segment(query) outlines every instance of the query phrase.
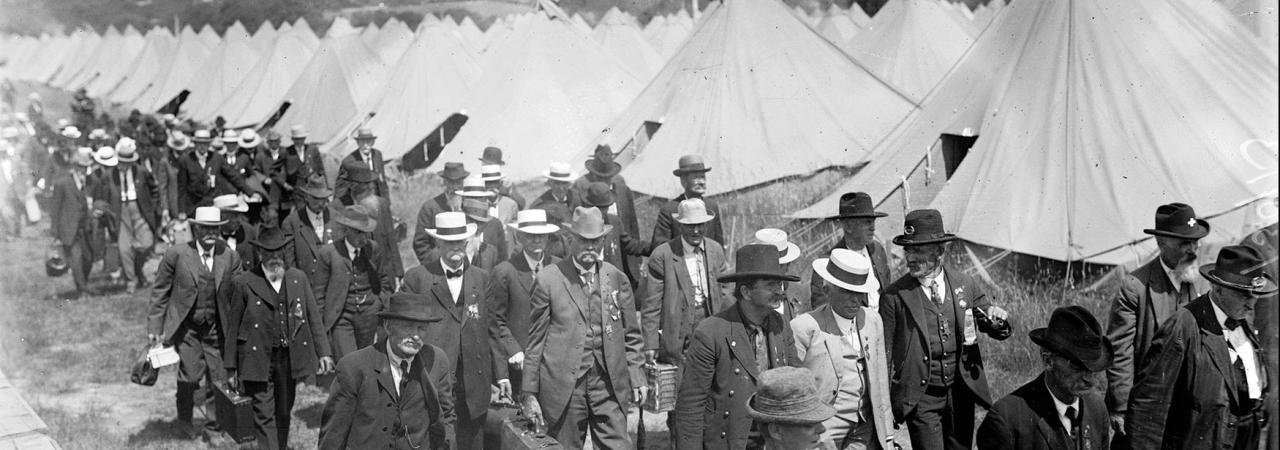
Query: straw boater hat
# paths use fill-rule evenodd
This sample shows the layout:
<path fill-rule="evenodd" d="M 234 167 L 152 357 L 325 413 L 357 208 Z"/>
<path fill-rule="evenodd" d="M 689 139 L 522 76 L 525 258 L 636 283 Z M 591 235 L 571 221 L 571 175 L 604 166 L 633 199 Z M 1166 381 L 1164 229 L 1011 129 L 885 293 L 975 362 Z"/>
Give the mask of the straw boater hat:
<path fill-rule="evenodd" d="M 878 280 L 870 276 L 872 268 L 871 261 L 868 257 L 859 252 L 842 248 L 833 250 L 828 258 L 820 258 L 812 262 L 812 267 L 816 274 L 830 284 L 845 290 L 868 294 L 878 292 L 880 286 Z"/>
<path fill-rule="evenodd" d="M 786 264 L 794 261 L 799 258 L 801 251 L 797 244 L 793 243 L 788 240 L 788 234 L 783 230 L 772 228 L 765 228 L 758 231 L 754 234 L 752 244 L 759 244 L 774 245 L 780 253 L 779 264 Z"/>
<path fill-rule="evenodd" d="M 212 140 L 212 136 L 210 130 L 206 129 L 199 129 L 195 130 L 192 138 L 194 142 L 199 143 L 208 143 Z"/>
<path fill-rule="evenodd" d="M 548 170 L 543 174 L 548 180 L 568 182 L 572 183 L 575 179 L 575 175 L 568 163 L 560 162 L 552 162 L 549 166 Z"/>
<path fill-rule="evenodd" d="M 844 193 L 839 200 L 838 215 L 827 217 L 831 219 L 858 218 L 878 218 L 887 216 L 887 213 L 874 211 L 873 203 L 871 198 L 868 194 L 861 192 Z"/>
<path fill-rule="evenodd" d="M 715 219 L 715 216 L 710 213 L 706 208 L 705 202 L 699 198 L 682 200 L 679 204 L 676 212 L 671 215 L 676 222 L 686 225 L 691 225 L 704 224 Z"/>
<path fill-rule="evenodd" d="M 620 164 L 615 161 L 611 163 L 608 167 L 600 167 L 600 163 L 594 156 L 604 152 L 610 154 L 614 154 L 609 146 L 601 144 L 597 146 L 593 153 L 593 158 L 588 159 L 585 163 L 585 167 L 590 173 L 599 177 L 610 178 L 618 174 L 621 170 Z"/>
<path fill-rule="evenodd" d="M 428 228 L 424 230 L 434 238 L 446 241 L 461 241 L 469 238 L 475 234 L 478 228 L 476 224 L 468 222 L 464 213 L 460 212 L 442 212 L 435 215 L 435 224 L 436 228 Z"/>
<path fill-rule="evenodd" d="M 224 143 L 224 144 L 239 143 L 239 134 L 236 130 L 232 129 L 227 129 L 223 131 L 223 132 L 221 137 Z"/>
<path fill-rule="evenodd" d="M 708 172 L 712 169 L 705 164 L 702 155 L 685 155 L 680 157 L 678 161 L 678 168 L 672 171 L 675 176 L 682 176 L 693 173 L 703 173 Z"/>
<path fill-rule="evenodd" d="M 94 128 L 89 134 L 88 139 L 93 140 L 105 140 L 109 139 L 109 136 L 105 130 L 101 128 Z"/>
<path fill-rule="evenodd" d="M 561 229 L 557 225 L 548 223 L 546 211 L 541 209 L 530 209 L 517 212 L 516 222 L 508 225 L 522 233 L 535 234 L 552 234 L 557 232 Z"/>
<path fill-rule="evenodd" d="M 221 212 L 217 207 L 207 206 L 197 207 L 195 211 L 194 217 L 190 219 L 191 224 L 202 226 L 219 226 L 225 224 L 227 221 L 221 217 Z"/>
<path fill-rule="evenodd" d="M 117 157 L 119 162 L 128 163 L 136 162 L 139 158 L 136 147 L 136 143 L 132 138 L 126 137 L 121 137 L 115 146 Z"/>
<path fill-rule="evenodd" d="M 354 140 L 359 141 L 371 141 L 376 139 L 376 137 L 372 131 L 372 130 L 366 127 L 359 128 L 354 136 Z"/>
<path fill-rule="evenodd" d="M 478 175 L 473 175 L 465 178 L 461 189 L 454 192 L 461 197 L 481 197 L 486 198 L 494 196 L 494 193 L 486 188 L 483 178 Z"/>
<path fill-rule="evenodd" d="M 372 232 L 376 229 L 378 224 L 377 220 L 371 217 L 368 209 L 364 205 L 356 204 L 335 209 L 331 209 L 330 214 L 334 221 L 346 227 L 361 231 L 368 233 Z"/>
<path fill-rule="evenodd" d="M 614 226 L 605 224 L 602 213 L 598 208 L 592 207 L 585 207 L 579 206 L 574 210 L 571 222 L 564 224 L 564 228 L 576 235 L 586 239 L 595 239 L 609 234 L 612 230 Z"/>
<path fill-rule="evenodd" d="M 835 409 L 820 399 L 815 384 L 815 377 L 810 370 L 800 367 L 780 367 L 761 372 L 757 390 L 748 398 L 746 406 L 748 416 L 758 422 L 797 425 L 809 425 L 823 422 L 836 414 Z"/>
<path fill-rule="evenodd" d="M 428 314 L 427 296 L 405 292 L 397 292 L 390 295 L 385 309 L 377 313 L 377 317 L 384 320 L 393 319 L 424 323 L 436 322 L 443 319 L 439 316 L 432 316 Z"/>
<path fill-rule="evenodd" d="M 1214 284 L 1232 289 L 1250 292 L 1260 295 L 1264 295 L 1276 292 L 1277 288 L 1276 280 L 1272 280 L 1266 272 L 1266 268 L 1269 261 L 1255 248 L 1237 245 L 1224 247 L 1220 250 L 1215 263 L 1201 266 L 1199 270 L 1204 278 Z"/>
<path fill-rule="evenodd" d="M 738 249 L 735 255 L 735 272 L 718 277 L 717 281 L 722 283 L 737 282 L 754 279 L 772 279 L 795 282 L 799 281 L 799 277 L 785 273 L 779 262 L 779 252 L 775 246 L 763 244 L 749 244 Z"/>
<path fill-rule="evenodd" d="M 1155 229 L 1144 229 L 1144 233 L 1158 236 L 1197 240 L 1206 236 L 1210 231 L 1210 226 L 1208 222 L 1197 217 L 1193 208 L 1189 205 L 1181 203 L 1173 203 L 1159 206 L 1155 215 Z"/>
<path fill-rule="evenodd" d="M 67 126 L 62 129 L 61 134 L 63 137 L 71 139 L 79 139 L 82 135 L 78 128 L 74 126 Z"/>
<path fill-rule="evenodd" d="M 481 158 L 480 159 L 481 163 L 487 165 L 498 165 L 500 166 L 507 165 L 503 159 L 503 153 L 501 149 L 497 147 L 490 146 L 483 149 Z"/>
<path fill-rule="evenodd" d="M 290 139 L 305 139 L 308 137 L 308 133 L 303 125 L 293 125 L 290 130 Z"/>
<path fill-rule="evenodd" d="M 71 159 L 74 164 L 83 167 L 88 167 L 94 165 L 94 151 L 89 147 L 78 147 Z"/>
<path fill-rule="evenodd" d="M 239 135 L 239 145 L 241 148 L 252 149 L 258 147 L 261 143 L 261 138 L 253 129 L 246 129 Z"/>
<path fill-rule="evenodd" d="M 947 242 L 955 239 L 956 235 L 944 232 L 942 216 L 937 210 L 928 209 L 908 211 L 904 223 L 904 234 L 898 236 L 893 239 L 893 243 L 902 246 L 913 246 Z"/>
<path fill-rule="evenodd" d="M 442 178 L 455 181 L 467 178 L 470 174 L 464 167 L 462 163 L 456 162 L 446 162 L 442 170 L 438 173 Z"/>
<path fill-rule="evenodd" d="M 214 197 L 213 202 L 213 206 L 217 208 L 221 211 L 244 213 L 249 210 L 249 206 L 236 194 L 226 194 Z"/>
<path fill-rule="evenodd" d="M 94 161 L 103 166 L 108 167 L 114 167 L 118 165 L 118 161 L 115 148 L 108 146 L 101 146 L 93 155 Z"/>
<path fill-rule="evenodd" d="M 170 148 L 177 151 L 182 151 L 191 147 L 192 143 L 191 139 L 186 136 L 182 131 L 174 131 L 166 141 L 166 145 Z"/>
<path fill-rule="evenodd" d="M 500 165 L 492 164 L 481 165 L 481 178 L 485 181 L 498 181 L 504 179 L 505 176 Z"/>
<path fill-rule="evenodd" d="M 1102 328 L 1092 314 L 1086 308 L 1076 305 L 1055 308 L 1046 327 L 1032 330 L 1029 334 L 1030 339 L 1039 346 L 1079 364 L 1092 372 L 1099 372 L 1111 367 L 1114 357 L 1113 345 L 1102 333 Z"/>

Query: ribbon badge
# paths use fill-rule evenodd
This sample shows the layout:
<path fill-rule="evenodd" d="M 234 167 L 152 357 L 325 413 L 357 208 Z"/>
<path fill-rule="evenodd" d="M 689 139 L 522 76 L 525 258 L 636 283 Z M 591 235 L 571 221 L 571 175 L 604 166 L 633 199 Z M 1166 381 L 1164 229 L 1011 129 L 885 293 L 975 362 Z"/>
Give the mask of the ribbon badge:
<path fill-rule="evenodd" d="M 470 304 L 472 305 L 468 305 L 467 312 L 467 316 L 472 319 L 479 319 L 478 305 L 474 304 Z"/>

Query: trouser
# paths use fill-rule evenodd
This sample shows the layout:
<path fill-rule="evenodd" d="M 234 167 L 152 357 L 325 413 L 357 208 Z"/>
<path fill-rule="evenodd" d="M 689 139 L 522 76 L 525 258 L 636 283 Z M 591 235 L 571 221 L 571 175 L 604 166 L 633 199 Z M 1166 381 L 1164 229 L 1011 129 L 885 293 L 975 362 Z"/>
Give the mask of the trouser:
<path fill-rule="evenodd" d="M 374 342 L 378 320 L 376 314 L 376 305 L 372 302 L 362 305 L 347 305 L 333 328 L 330 339 L 333 347 L 335 360 L 341 360 L 342 356 L 369 345 Z"/>
<path fill-rule="evenodd" d="M 221 339 L 216 326 L 216 318 L 209 319 L 204 323 L 198 323 L 189 316 L 176 331 L 173 344 L 180 358 L 178 367 L 176 405 L 179 422 L 190 425 L 192 421 L 193 406 L 198 403 L 206 405 L 205 410 L 208 421 L 205 428 L 216 429 L 215 410 L 210 401 L 212 397 L 212 389 L 216 389 L 215 384 L 225 382 L 226 376 L 220 349 Z M 200 390 L 201 379 L 206 379 L 205 390 Z"/>
<path fill-rule="evenodd" d="M 271 352 L 271 366 L 269 380 L 265 382 L 247 381 L 243 383 L 246 395 L 251 396 L 255 420 L 255 434 L 259 449 L 270 450 L 283 450 L 288 448 L 288 439 L 291 421 L 291 414 L 294 404 L 296 392 L 296 380 L 293 379 L 289 347 L 274 347 Z"/>
<path fill-rule="evenodd" d="M 561 445 L 568 449 L 580 449 L 584 446 L 586 435 L 589 429 L 594 449 L 623 449 L 632 448 L 632 443 L 628 432 L 626 413 L 598 360 L 576 380 L 574 390 L 564 411 L 559 416 L 559 420 L 549 426 L 548 435 L 554 436 Z"/>
<path fill-rule="evenodd" d="M 63 244 L 62 251 L 65 261 L 69 266 L 73 281 L 77 291 L 84 291 L 88 289 L 88 276 L 90 272 L 94 261 L 92 257 L 92 250 L 88 241 L 82 233 L 75 238 L 75 242 L 69 245 Z"/>
<path fill-rule="evenodd" d="M 466 383 L 480 383 L 489 384 L 489 380 L 467 379 L 455 375 L 456 380 L 453 392 L 456 418 L 455 425 L 455 450 L 481 450 L 486 449 L 484 438 L 484 429 L 487 416 L 487 407 L 482 411 L 471 411 L 466 398 Z"/>
<path fill-rule="evenodd" d="M 146 282 L 143 267 L 154 244 L 154 238 L 153 234 L 138 208 L 136 201 L 122 202 L 121 208 L 119 232 L 117 238 L 117 247 L 120 257 L 120 261 L 126 282 L 142 285 Z"/>
<path fill-rule="evenodd" d="M 906 416 L 906 422 L 913 448 L 921 450 L 967 450 L 971 448 L 974 422 L 974 401 L 967 387 L 961 382 L 956 382 L 948 386 L 928 386 L 922 394 L 914 410 Z"/>
<path fill-rule="evenodd" d="M 825 429 L 823 440 L 833 443 L 835 449 L 850 450 L 880 450 L 882 447 L 875 433 L 874 422 L 867 420 L 857 422 L 834 416 L 823 422 Z"/>

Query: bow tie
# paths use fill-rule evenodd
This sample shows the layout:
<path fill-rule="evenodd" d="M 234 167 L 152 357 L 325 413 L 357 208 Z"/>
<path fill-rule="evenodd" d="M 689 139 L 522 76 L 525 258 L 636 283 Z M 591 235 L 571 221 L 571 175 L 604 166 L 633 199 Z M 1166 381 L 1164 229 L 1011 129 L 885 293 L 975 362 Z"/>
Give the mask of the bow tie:
<path fill-rule="evenodd" d="M 1229 330 L 1234 330 L 1239 327 L 1243 326 L 1248 330 L 1248 324 L 1247 320 L 1243 319 L 1232 318 L 1228 318 L 1224 323 L 1225 328 Z"/>
<path fill-rule="evenodd" d="M 446 278 L 452 279 L 455 278 L 461 278 L 463 275 L 463 269 L 453 270 L 447 270 L 446 268 L 445 272 Z"/>

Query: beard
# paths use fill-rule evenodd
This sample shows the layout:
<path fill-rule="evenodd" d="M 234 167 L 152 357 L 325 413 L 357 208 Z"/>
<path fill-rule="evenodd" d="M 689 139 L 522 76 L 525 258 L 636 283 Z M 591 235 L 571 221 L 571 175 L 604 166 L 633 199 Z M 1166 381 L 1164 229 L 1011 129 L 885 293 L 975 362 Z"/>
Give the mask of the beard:
<path fill-rule="evenodd" d="M 1171 271 L 1173 278 L 1173 282 L 1177 284 L 1186 283 L 1193 283 L 1199 276 L 1199 265 L 1197 260 L 1193 259 L 1192 260 L 1181 263 Z"/>

